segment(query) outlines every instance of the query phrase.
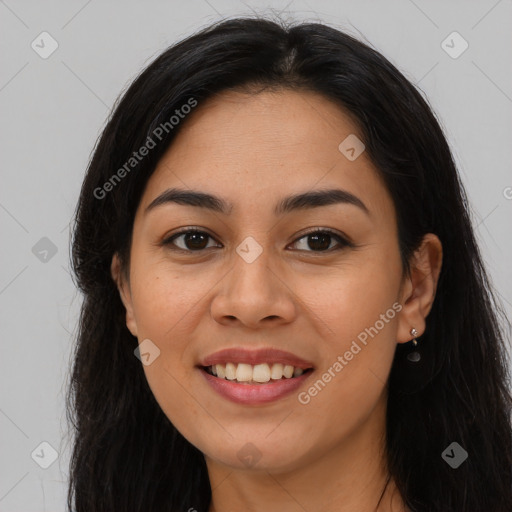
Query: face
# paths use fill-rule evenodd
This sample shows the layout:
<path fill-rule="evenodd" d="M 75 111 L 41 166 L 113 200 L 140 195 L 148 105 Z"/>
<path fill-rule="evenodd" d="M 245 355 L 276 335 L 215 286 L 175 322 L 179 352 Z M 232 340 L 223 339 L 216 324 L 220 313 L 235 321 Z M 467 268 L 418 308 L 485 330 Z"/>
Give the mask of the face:
<path fill-rule="evenodd" d="M 233 468 L 246 468 L 257 459 L 258 466 L 276 472 L 302 466 L 339 447 L 372 419 L 379 405 L 385 402 L 385 385 L 397 343 L 411 340 L 407 333 L 413 325 L 421 332 L 421 320 L 412 321 L 409 314 L 412 285 L 404 281 L 398 245 L 395 210 L 390 195 L 364 151 L 356 158 L 342 143 L 348 136 L 362 138 L 355 124 L 344 112 L 324 97 L 308 92 L 280 91 L 251 95 L 240 92 L 225 92 L 199 106 L 188 118 L 149 180 L 135 216 L 128 278 L 120 280 L 121 295 L 127 310 L 127 326 L 151 354 L 143 368 L 153 394 L 171 423 L 211 461 Z M 169 189 L 190 190 L 217 197 L 224 203 L 194 201 L 172 198 Z M 293 202 L 285 198 L 329 190 L 339 192 Z M 243 384 L 233 380 L 232 369 L 240 379 L 268 380 L 268 372 L 275 372 L 268 383 Z M 205 375 L 205 362 L 224 362 L 216 375 Z M 239 352 L 208 361 L 209 356 L 228 348 Z M 280 376 L 286 366 L 300 367 L 294 377 Z M 259 348 L 288 352 L 288 356 L 275 352 L 258 353 Z M 223 368 L 231 377 L 221 379 Z"/>

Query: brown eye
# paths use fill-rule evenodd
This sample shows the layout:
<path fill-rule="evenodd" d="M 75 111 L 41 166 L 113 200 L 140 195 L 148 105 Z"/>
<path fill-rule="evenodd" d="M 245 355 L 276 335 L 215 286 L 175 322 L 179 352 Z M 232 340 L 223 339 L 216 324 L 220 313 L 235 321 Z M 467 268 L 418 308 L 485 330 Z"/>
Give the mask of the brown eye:
<path fill-rule="evenodd" d="M 329 230 L 323 229 L 319 229 L 304 235 L 295 242 L 296 244 L 305 239 L 306 241 L 303 245 L 302 249 L 298 250 L 304 250 L 307 252 L 325 252 L 333 250 L 331 244 L 334 240 L 338 243 L 338 249 L 348 246 L 352 246 L 352 244 L 338 234 Z"/>
<path fill-rule="evenodd" d="M 208 243 L 208 239 L 214 239 L 207 233 L 202 231 L 189 229 L 189 230 L 180 232 L 173 235 L 162 243 L 165 245 L 174 245 L 180 250 L 193 252 L 194 251 L 200 251 L 209 248 Z M 180 244 L 174 242 L 180 239 Z"/>

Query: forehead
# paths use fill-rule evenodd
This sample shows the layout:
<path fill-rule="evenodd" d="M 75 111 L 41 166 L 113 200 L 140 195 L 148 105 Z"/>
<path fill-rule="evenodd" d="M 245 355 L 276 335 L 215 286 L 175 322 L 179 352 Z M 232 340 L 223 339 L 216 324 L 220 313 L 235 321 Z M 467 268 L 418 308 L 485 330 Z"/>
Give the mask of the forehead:
<path fill-rule="evenodd" d="M 199 105 L 184 120 L 177 135 L 157 166 L 147 185 L 141 204 L 144 208 L 163 190 L 174 187 L 197 189 L 230 198 L 236 212 L 237 204 L 274 202 L 286 192 L 297 193 L 316 188 L 342 188 L 356 195 L 366 195 L 370 204 L 385 200 L 386 190 L 378 173 L 364 151 L 353 161 L 338 149 L 341 143 L 354 137 L 362 139 L 358 126 L 350 115 L 322 95 L 307 91 L 279 90 L 252 94 L 236 91 L 225 91 Z"/>

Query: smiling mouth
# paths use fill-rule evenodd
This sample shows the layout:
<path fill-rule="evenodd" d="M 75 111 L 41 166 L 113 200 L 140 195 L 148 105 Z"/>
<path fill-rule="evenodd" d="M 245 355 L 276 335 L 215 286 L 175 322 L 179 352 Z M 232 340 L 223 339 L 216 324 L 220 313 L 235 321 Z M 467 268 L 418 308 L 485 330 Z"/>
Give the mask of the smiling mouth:
<path fill-rule="evenodd" d="M 311 372 L 313 368 L 304 369 L 290 365 L 286 365 L 279 363 L 272 363 L 274 364 L 265 363 L 253 365 L 242 363 L 233 363 L 229 362 L 225 364 L 218 364 L 199 367 L 208 374 L 223 380 L 231 381 L 235 383 L 250 385 L 270 384 L 284 380 L 290 380 Z"/>

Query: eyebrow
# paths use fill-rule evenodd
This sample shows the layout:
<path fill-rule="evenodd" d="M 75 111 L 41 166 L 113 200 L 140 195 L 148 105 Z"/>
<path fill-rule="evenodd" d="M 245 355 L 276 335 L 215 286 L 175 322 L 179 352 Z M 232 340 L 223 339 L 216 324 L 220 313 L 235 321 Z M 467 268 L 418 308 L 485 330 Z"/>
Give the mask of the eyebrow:
<path fill-rule="evenodd" d="M 281 200 L 276 206 L 273 213 L 277 216 L 299 210 L 303 210 L 338 204 L 350 204 L 356 206 L 369 215 L 370 213 L 367 207 L 358 197 L 347 191 L 339 189 L 329 189 L 325 190 L 315 190 L 289 196 Z M 233 204 L 217 196 L 194 190 L 172 188 L 165 191 L 153 200 L 145 209 L 145 213 L 159 206 L 170 203 L 203 208 L 226 215 L 230 214 L 233 208 Z"/>

